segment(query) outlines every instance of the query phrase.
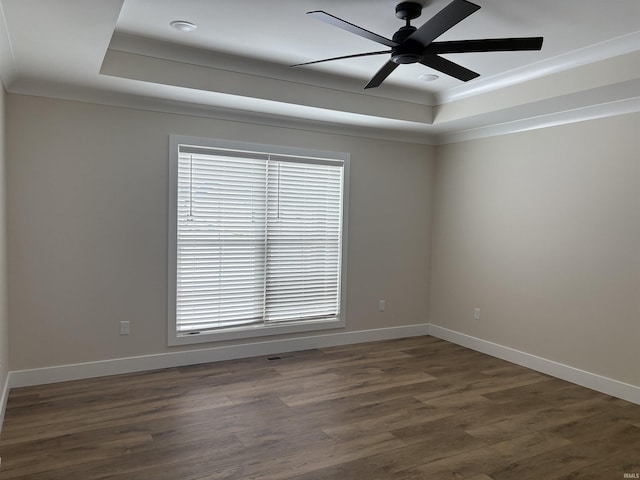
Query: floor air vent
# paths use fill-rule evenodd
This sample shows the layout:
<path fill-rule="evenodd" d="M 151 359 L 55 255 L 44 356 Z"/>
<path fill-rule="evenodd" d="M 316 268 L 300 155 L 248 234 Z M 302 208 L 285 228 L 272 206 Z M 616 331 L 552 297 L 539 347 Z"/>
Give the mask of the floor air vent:
<path fill-rule="evenodd" d="M 283 355 L 281 356 L 277 356 L 267 357 L 267 360 L 270 361 L 276 361 L 288 359 L 295 358 L 295 355 Z"/>

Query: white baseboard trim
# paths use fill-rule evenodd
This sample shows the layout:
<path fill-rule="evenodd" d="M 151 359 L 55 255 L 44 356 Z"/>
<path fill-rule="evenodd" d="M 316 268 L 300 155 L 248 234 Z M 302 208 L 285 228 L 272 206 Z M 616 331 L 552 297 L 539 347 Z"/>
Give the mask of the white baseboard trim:
<path fill-rule="evenodd" d="M 416 336 L 426 336 L 428 332 L 428 324 L 413 325 L 349 332 L 345 332 L 253 343 L 131 357 L 14 371 L 9 374 L 8 388 L 13 388 L 89 378 L 204 363 L 320 348 Z"/>
<path fill-rule="evenodd" d="M 10 389 L 28 386 L 173 367 L 304 350 L 417 336 L 429 335 L 577 384 L 640 405 L 640 387 L 605 377 L 485 340 L 432 324 L 419 324 L 414 325 L 349 332 L 345 332 L 270 341 L 132 357 L 14 371 L 8 373 L 0 400 L 0 429 Z"/>
<path fill-rule="evenodd" d="M 605 377 L 521 351 L 462 333 L 429 323 L 429 335 L 514 363 L 570 382 L 603 393 L 635 403 L 640 405 L 640 387 Z"/>
<path fill-rule="evenodd" d="M 2 429 L 3 423 L 7 404 L 10 388 L 10 378 L 11 374 L 7 372 L 0 399 L 0 432 Z"/>

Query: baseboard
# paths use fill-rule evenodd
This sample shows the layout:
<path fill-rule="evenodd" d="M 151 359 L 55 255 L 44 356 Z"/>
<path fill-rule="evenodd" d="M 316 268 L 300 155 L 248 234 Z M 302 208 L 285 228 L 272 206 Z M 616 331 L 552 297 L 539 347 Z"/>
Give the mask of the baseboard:
<path fill-rule="evenodd" d="M 296 338 L 201 349 L 131 357 L 14 371 L 10 372 L 8 387 L 13 388 L 127 373 L 228 360 L 296 351 L 408 337 L 428 335 L 428 324 L 413 325 L 349 332 L 345 332 Z"/>
<path fill-rule="evenodd" d="M 608 378 L 485 340 L 432 324 L 411 325 L 351 332 L 345 332 L 228 346 L 123 358 L 8 372 L 0 400 L 0 428 L 10 388 L 29 386 L 88 378 L 204 363 L 303 350 L 425 335 L 429 335 L 577 384 L 640 405 L 640 387 Z"/>
<path fill-rule="evenodd" d="M 640 387 L 605 377 L 521 351 L 485 340 L 432 324 L 429 324 L 429 335 L 520 365 L 591 389 L 600 392 L 635 403 L 640 405 Z"/>
<path fill-rule="evenodd" d="M 2 429 L 3 423 L 7 404 L 10 388 L 10 380 L 11 374 L 7 372 L 0 399 L 0 432 Z"/>

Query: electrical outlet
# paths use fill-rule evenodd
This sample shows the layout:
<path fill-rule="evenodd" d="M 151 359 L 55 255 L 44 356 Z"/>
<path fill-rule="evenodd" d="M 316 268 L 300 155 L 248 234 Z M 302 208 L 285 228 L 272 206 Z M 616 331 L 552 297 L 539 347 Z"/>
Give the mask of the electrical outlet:
<path fill-rule="evenodd" d="M 120 324 L 120 335 L 129 335 L 130 329 L 130 322 L 128 321 L 121 321 Z"/>
<path fill-rule="evenodd" d="M 381 311 L 381 312 L 385 310 L 385 300 L 379 300 L 379 311 Z"/>
<path fill-rule="evenodd" d="M 476 320 L 480 320 L 480 308 L 474 308 L 474 319 Z"/>

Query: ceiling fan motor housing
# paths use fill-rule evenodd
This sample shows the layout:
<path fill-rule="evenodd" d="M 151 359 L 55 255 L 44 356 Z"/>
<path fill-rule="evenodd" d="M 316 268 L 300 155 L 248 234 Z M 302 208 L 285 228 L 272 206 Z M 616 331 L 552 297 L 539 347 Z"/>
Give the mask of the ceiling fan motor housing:
<path fill-rule="evenodd" d="M 418 41 L 405 41 L 412 33 L 416 31 L 416 27 L 412 26 L 404 26 L 397 31 L 393 36 L 392 39 L 400 45 L 392 49 L 391 60 L 397 64 L 407 64 L 416 63 L 422 60 L 424 47 Z"/>
<path fill-rule="evenodd" d="M 397 64 L 408 64 L 420 62 L 423 58 L 422 50 L 425 48 L 418 42 L 406 41 L 409 36 L 415 32 L 417 28 L 409 24 L 410 20 L 417 18 L 421 15 L 423 7 L 421 3 L 415 2 L 401 2 L 396 7 L 396 17 L 406 21 L 406 25 L 398 30 L 392 37 L 393 41 L 400 44 L 392 49 L 391 61 Z"/>

